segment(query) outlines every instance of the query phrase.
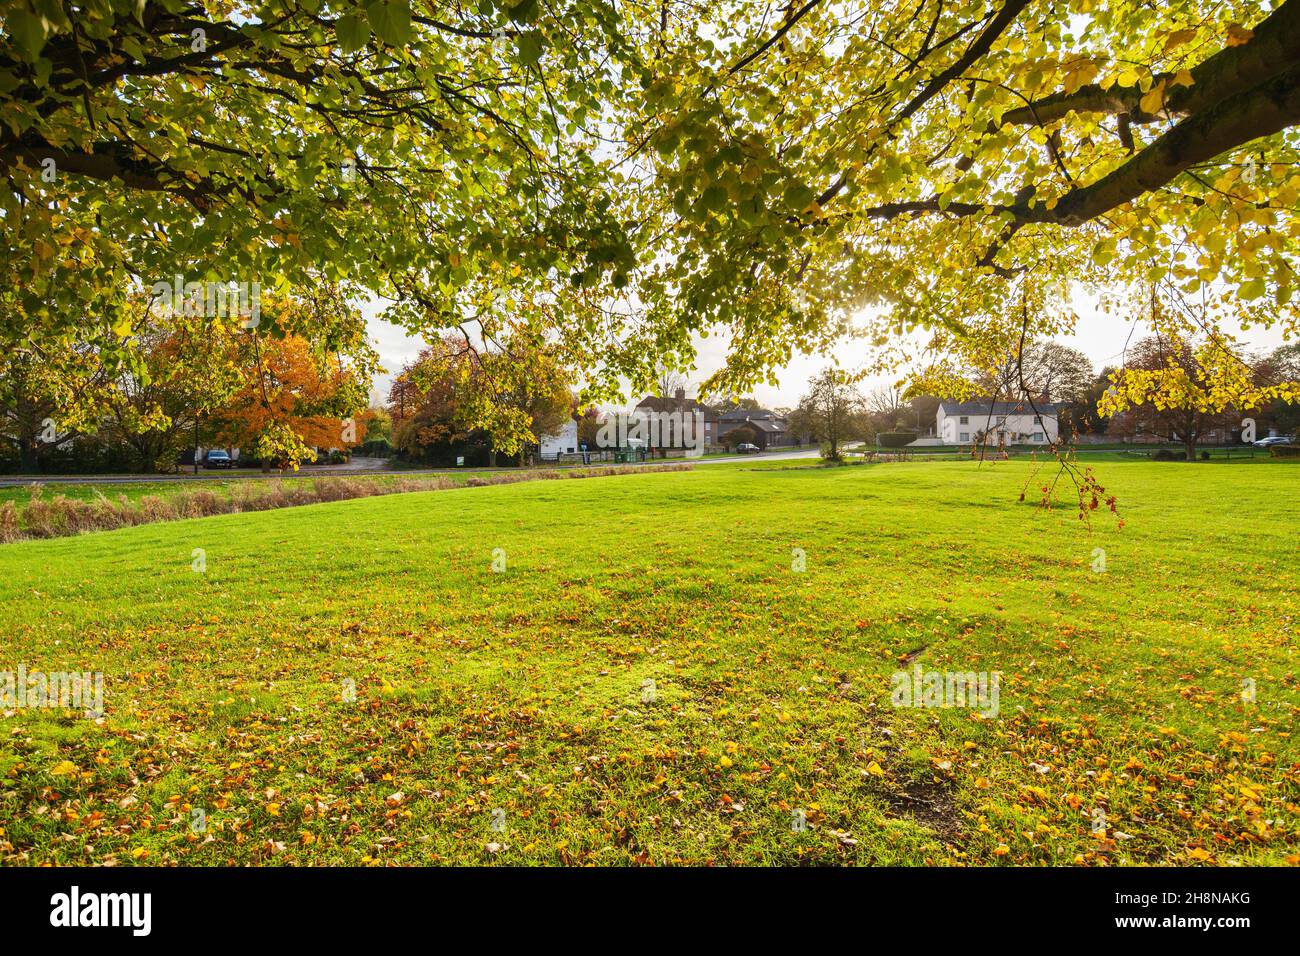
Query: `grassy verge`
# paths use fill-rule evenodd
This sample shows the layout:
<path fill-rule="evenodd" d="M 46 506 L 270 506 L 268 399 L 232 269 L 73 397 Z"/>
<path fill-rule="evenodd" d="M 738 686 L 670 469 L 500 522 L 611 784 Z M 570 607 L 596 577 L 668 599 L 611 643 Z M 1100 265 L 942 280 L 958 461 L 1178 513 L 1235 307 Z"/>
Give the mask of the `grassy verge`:
<path fill-rule="evenodd" d="M 381 495 L 516 483 L 523 481 L 617 476 L 633 469 L 615 466 L 554 470 L 532 469 L 416 477 L 319 476 L 286 482 L 278 479 L 261 482 L 150 483 L 139 486 L 102 484 L 61 486 L 51 495 L 39 483 L 22 490 L 27 496 L 20 507 L 16 499 L 0 502 L 0 544 L 31 538 L 51 538 L 187 518 L 268 510 Z M 650 465 L 641 471 L 674 471 L 690 467 L 679 465 Z M 111 492 L 124 488 L 131 489 L 135 494 Z"/>
<path fill-rule="evenodd" d="M 6 622 L 5 669 L 103 671 L 107 716 L 97 721 L 59 710 L 11 709 L 0 718 L 0 859 L 7 863 L 360 864 L 398 863 L 1275 864 L 1298 863 L 1295 633 L 1300 614 L 1295 467 L 1280 463 L 1237 468 L 1115 462 L 1102 477 L 1119 497 L 1126 527 L 1016 503 L 1030 464 L 932 461 L 838 468 L 737 467 L 379 497 L 255 514 L 229 515 L 0 548 L 0 614 Z M 1000 674 L 996 716 L 965 707 L 893 707 L 893 674 L 922 669 Z"/>

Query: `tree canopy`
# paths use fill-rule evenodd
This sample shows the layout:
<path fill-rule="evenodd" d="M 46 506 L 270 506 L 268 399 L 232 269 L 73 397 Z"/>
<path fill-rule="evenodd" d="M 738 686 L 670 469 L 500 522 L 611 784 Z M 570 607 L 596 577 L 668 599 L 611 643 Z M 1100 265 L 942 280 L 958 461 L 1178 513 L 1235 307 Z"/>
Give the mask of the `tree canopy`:
<path fill-rule="evenodd" d="M 824 348 L 855 319 L 875 351 L 866 372 L 912 366 L 918 388 L 944 395 L 968 388 L 970 367 L 995 371 L 1026 342 L 1070 331 L 1076 284 L 1099 290 L 1169 339 L 1215 338 L 1220 360 L 1231 364 L 1230 330 L 1237 322 L 1300 333 L 1293 296 L 1299 227 L 1300 1 L 940 0 L 838 2 L 531 0 L 325 2 L 321 0 L 0 0 L 6 41 L 0 51 L 0 227 L 5 235 L 4 279 L 22 306 L 0 317 L 0 344 L 19 351 L 125 338 L 127 290 L 163 280 L 256 282 L 277 294 L 305 294 L 321 283 L 388 302 L 387 316 L 428 337 L 454 327 L 504 362 L 527 366 L 507 342 L 538 342 L 596 398 L 649 388 L 661 363 L 688 368 L 696 335 L 724 333 L 730 341 L 727 366 L 701 387 L 739 395 L 798 350 Z M 1214 401 L 1244 407 L 1300 395 L 1293 382 L 1262 386 L 1224 371 Z M 485 402 L 485 424 L 508 418 Z"/>

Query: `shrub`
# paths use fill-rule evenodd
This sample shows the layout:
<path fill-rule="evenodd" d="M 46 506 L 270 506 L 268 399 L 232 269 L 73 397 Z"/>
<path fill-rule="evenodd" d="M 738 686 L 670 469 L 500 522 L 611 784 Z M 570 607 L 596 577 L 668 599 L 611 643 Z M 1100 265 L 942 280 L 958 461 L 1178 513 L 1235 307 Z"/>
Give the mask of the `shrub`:
<path fill-rule="evenodd" d="M 175 508 L 170 501 L 155 495 L 147 495 L 140 498 L 139 508 L 143 523 L 151 523 L 161 521 L 174 520 L 177 516 Z"/>
<path fill-rule="evenodd" d="M 1155 461 L 1166 461 L 1185 460 L 1185 455 L 1176 455 L 1172 450 L 1162 448 L 1156 450 L 1151 457 Z"/>
<path fill-rule="evenodd" d="M 17 509 L 14 501 L 6 501 L 0 507 L 0 543 L 8 543 L 18 540 L 21 536 Z"/>
<path fill-rule="evenodd" d="M 917 439 L 918 433 L 914 431 L 896 431 L 892 432 L 882 432 L 877 435 L 877 442 L 879 446 L 887 448 L 903 448 Z"/>
<path fill-rule="evenodd" d="M 55 536 L 56 531 L 55 513 L 50 503 L 43 498 L 43 487 L 37 483 L 31 486 L 28 503 L 24 512 L 24 518 L 29 536 L 40 538 Z"/>
<path fill-rule="evenodd" d="M 1282 458 L 1300 458 L 1300 445 L 1294 444 L 1276 444 L 1269 446 L 1269 450 L 1271 457 Z"/>

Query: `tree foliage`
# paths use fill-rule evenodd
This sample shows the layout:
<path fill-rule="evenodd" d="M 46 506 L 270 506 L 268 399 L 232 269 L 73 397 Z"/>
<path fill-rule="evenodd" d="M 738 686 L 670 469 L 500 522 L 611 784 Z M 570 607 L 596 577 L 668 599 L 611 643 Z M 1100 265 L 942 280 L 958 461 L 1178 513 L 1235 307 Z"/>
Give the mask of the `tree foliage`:
<path fill-rule="evenodd" d="M 326 282 L 347 297 L 385 296 L 388 318 L 429 337 L 463 326 L 478 343 L 529 342 L 499 361 L 524 369 L 543 343 L 561 378 L 585 377 L 588 400 L 651 389 L 657 367 L 691 368 L 697 336 L 722 332 L 730 341 L 726 367 L 701 387 L 708 393 L 741 394 L 798 351 L 825 349 L 855 321 L 875 351 L 865 372 L 912 368 L 914 389 L 955 397 L 972 385 L 964 369 L 998 370 L 1016 347 L 1072 330 L 1071 292 L 1081 283 L 1117 301 L 1153 293 L 1170 315 L 1187 299 L 1221 342 L 1235 323 L 1300 332 L 1294 299 L 1300 184 L 1300 0 L 1184 0 L 1152 5 L 1129 0 L 943 0 L 843 2 L 514 2 L 250 0 L 0 0 L 7 42 L 0 52 L 0 226 L 7 248 L 0 274 L 22 307 L 0 317 L 0 345 L 57 352 L 94 339 L 108 352 L 126 339 L 129 290 L 169 279 L 257 282 L 270 293 L 302 295 Z M 507 445 L 527 440 L 527 417 L 506 410 L 514 387 L 485 391 L 474 417 Z M 1246 405 L 1300 396 L 1294 384 L 1229 397 Z"/>
<path fill-rule="evenodd" d="M 654 59 L 635 142 L 647 142 L 661 195 L 653 228 L 672 248 L 655 261 L 645 297 L 661 319 L 698 329 L 715 322 L 729 327 L 733 345 L 723 379 L 751 380 L 798 349 L 823 346 L 864 306 L 875 307 L 864 331 L 879 348 L 876 371 L 911 360 L 925 367 L 918 385 L 948 395 L 969 388 L 961 368 L 998 369 L 1017 342 L 1069 331 L 1077 320 L 1067 305 L 1076 281 L 1115 291 L 1158 283 L 1163 295 L 1203 298 L 1206 320 L 1222 330 L 1236 320 L 1297 331 L 1293 293 L 1300 178 L 1294 124 L 1300 117 L 1300 1 L 1286 0 L 1269 12 L 1254 2 L 1131 3 L 926 0 L 918 4 L 812 2 L 787 7 L 745 2 L 716 4 L 705 26 L 678 24 Z M 919 346 L 903 333 L 928 329 Z"/>

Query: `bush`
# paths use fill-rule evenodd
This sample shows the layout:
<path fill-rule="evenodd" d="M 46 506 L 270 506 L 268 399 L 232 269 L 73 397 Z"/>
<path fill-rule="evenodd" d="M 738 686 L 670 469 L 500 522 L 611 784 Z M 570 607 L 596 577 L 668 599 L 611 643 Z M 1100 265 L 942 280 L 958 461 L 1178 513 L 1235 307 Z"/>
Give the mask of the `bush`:
<path fill-rule="evenodd" d="M 7 543 L 18 540 L 21 536 L 19 528 L 19 518 L 16 506 L 13 501 L 6 501 L 0 508 L 0 543 Z"/>
<path fill-rule="evenodd" d="M 1211 456 L 1210 452 L 1208 450 L 1200 452 L 1200 459 L 1206 461 L 1210 460 Z"/>
<path fill-rule="evenodd" d="M 1171 450 L 1162 448 L 1155 451 L 1152 456 L 1153 461 L 1166 461 L 1185 460 L 1185 455 L 1177 455 Z"/>
<path fill-rule="evenodd" d="M 901 448 L 906 446 L 917 439 L 918 433 L 914 431 L 895 431 L 893 432 L 882 432 L 877 435 L 877 442 L 880 447 L 891 448 Z"/>
<path fill-rule="evenodd" d="M 1300 458 L 1300 445 L 1294 444 L 1276 444 L 1269 446 L 1269 450 L 1271 457 L 1282 458 Z"/>

